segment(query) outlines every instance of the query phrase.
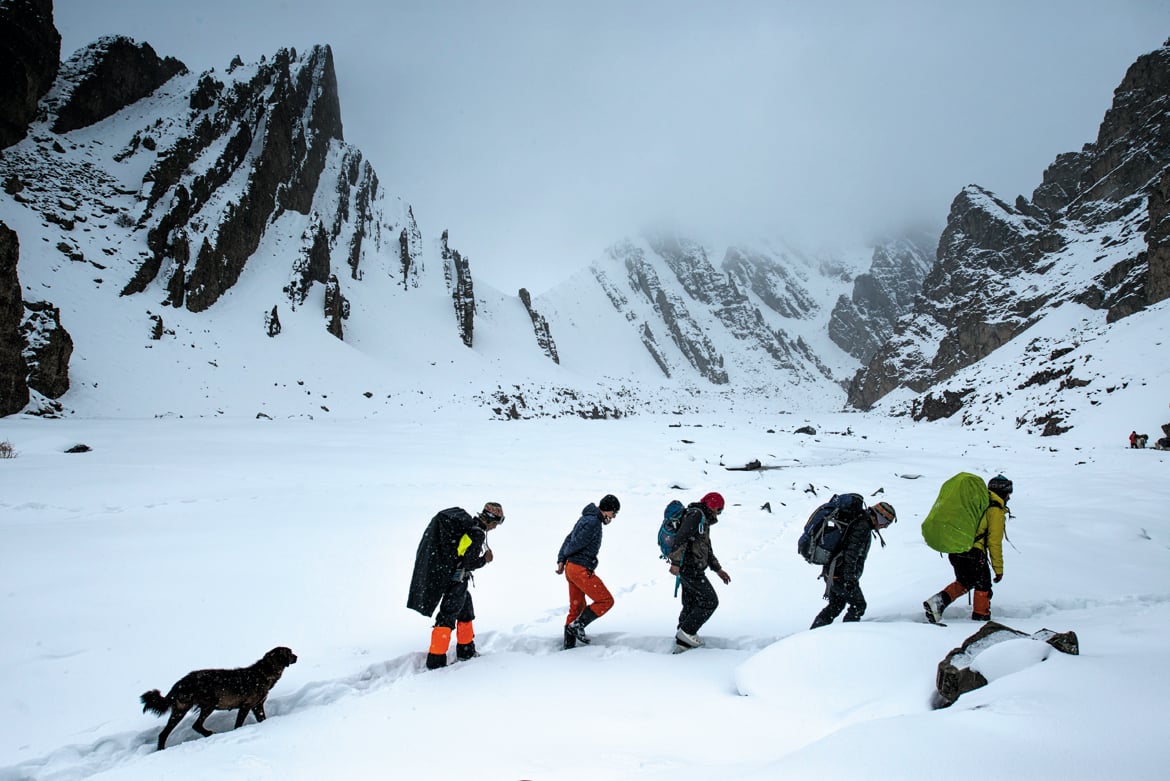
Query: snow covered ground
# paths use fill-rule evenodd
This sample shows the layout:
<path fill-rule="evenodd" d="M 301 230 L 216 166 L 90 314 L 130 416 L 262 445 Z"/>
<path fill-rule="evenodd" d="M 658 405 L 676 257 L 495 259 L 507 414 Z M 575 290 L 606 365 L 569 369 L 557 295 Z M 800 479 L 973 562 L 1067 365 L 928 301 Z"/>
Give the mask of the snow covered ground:
<path fill-rule="evenodd" d="M 481 411 L 438 419 L 0 419 L 0 440 L 13 444 L 17 457 L 0 460 L 0 724 L 0 779 L 304 779 L 337 778 L 531 779 L 1016 778 L 1165 778 L 1169 679 L 1160 668 L 1170 653 L 1170 452 L 1127 450 L 1124 401 L 1112 398 L 1090 412 L 1100 421 L 1055 438 L 1027 437 L 1009 423 L 985 431 L 859 414 L 646 416 L 615 421 L 483 421 Z M 918 526 L 943 480 L 961 469 L 1015 480 L 1004 581 L 995 587 L 993 617 L 1019 630 L 1076 631 L 1082 653 L 1070 657 L 1026 639 L 1001 645 L 980 662 L 993 681 L 945 710 L 931 710 L 936 664 L 976 629 L 965 603 L 950 607 L 945 629 L 923 624 L 920 602 L 952 579 L 949 565 L 922 543 Z M 496 557 L 475 579 L 479 658 L 429 673 L 422 663 L 432 621 L 404 608 L 415 547 L 432 514 L 454 504 L 475 511 L 488 499 L 502 502 L 508 520 L 488 538 Z M 818 570 L 796 556 L 796 538 L 810 510 L 839 490 L 890 501 L 901 518 L 871 552 L 862 584 L 870 606 L 863 623 L 807 630 L 822 603 Z M 722 491 L 730 505 L 713 531 L 714 546 L 733 581 L 716 585 L 722 605 L 702 631 L 707 648 L 671 655 L 678 603 L 653 541 L 663 505 L 673 496 L 692 501 L 710 490 Z M 266 722 L 231 731 L 234 713 L 217 712 L 207 723 L 216 735 L 199 738 L 188 715 L 160 754 L 154 745 L 165 720 L 141 712 L 138 696 L 197 668 L 247 666 L 278 644 L 300 655 L 272 690 Z M 623 511 L 606 530 L 598 571 L 617 598 L 615 609 L 591 626 L 592 646 L 560 651 L 567 588 L 554 571 L 556 550 L 584 505 L 609 491 L 621 497 Z M 727 472 L 755 458 L 776 469 Z M 816 436 L 793 433 L 808 422 Z M 92 451 L 66 454 L 78 442 Z"/>

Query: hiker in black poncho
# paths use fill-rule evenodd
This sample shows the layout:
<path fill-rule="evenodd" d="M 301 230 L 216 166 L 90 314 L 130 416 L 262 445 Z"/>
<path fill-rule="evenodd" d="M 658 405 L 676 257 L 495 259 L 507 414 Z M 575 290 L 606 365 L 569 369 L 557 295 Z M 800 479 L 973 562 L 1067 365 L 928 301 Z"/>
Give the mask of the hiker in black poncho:
<path fill-rule="evenodd" d="M 462 661 L 476 656 L 473 622 L 475 617 L 473 601 L 468 589 L 472 572 L 493 561 L 493 553 L 487 545 L 486 534 L 504 522 L 504 514 L 500 503 L 487 502 L 479 515 L 473 517 L 462 508 L 456 507 L 441 511 L 431 521 L 424 533 L 418 548 L 406 607 L 429 617 L 438 607 L 426 662 L 427 669 L 443 668 L 447 663 L 447 654 L 453 630 L 457 639 L 457 658 Z"/>
<path fill-rule="evenodd" d="M 867 604 L 859 583 L 871 543 L 871 536 L 895 521 L 896 513 L 890 503 L 880 502 L 867 509 L 859 494 L 842 495 L 843 505 L 838 511 L 838 522 L 848 524 L 837 553 L 823 566 L 821 576 L 826 582 L 825 598 L 829 602 L 816 617 L 809 628 L 813 629 L 830 624 L 848 606 L 843 621 L 850 622 L 859 621 L 865 612 Z"/>

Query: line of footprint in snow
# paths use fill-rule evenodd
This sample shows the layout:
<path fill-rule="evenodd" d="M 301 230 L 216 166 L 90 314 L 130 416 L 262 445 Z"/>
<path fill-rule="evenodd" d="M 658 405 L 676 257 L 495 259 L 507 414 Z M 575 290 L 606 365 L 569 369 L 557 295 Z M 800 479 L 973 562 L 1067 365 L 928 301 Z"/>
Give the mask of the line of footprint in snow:
<path fill-rule="evenodd" d="M 84 778 L 156 751 L 158 726 L 144 731 L 107 736 L 87 745 L 69 745 L 56 750 L 43 757 L 0 769 L 0 781 L 62 781 Z M 381 690 L 405 678 L 425 672 L 425 652 L 418 651 L 370 665 L 359 672 L 336 679 L 309 683 L 293 694 L 270 698 L 266 708 L 269 716 L 281 716 L 313 707 L 327 706 L 345 698 Z M 1170 593 L 1138 595 L 1102 600 L 1088 598 L 1041 601 L 1025 607 L 1006 605 L 998 609 L 1000 617 L 1027 620 L 1078 610 L 1170 603 Z M 484 654 L 515 653 L 538 656 L 558 653 L 561 649 L 560 636 L 543 636 L 524 631 L 530 625 L 520 624 L 510 632 L 485 632 L 476 639 Z M 642 635 L 614 632 L 594 635 L 595 645 L 581 651 L 604 653 L 634 653 L 673 654 L 674 639 L 667 635 Z M 747 636 L 724 638 L 706 636 L 705 650 L 756 653 L 785 638 L 781 636 Z M 215 733 L 231 733 L 235 715 L 231 712 L 217 712 L 207 719 L 207 726 Z M 878 623 L 923 623 L 923 618 L 916 611 L 866 619 Z M 189 718 L 172 734 L 168 747 L 201 738 L 191 728 Z M 563 607 L 546 611 L 531 624 L 547 624 L 564 616 Z M 634 584 L 627 592 L 645 584 Z"/>

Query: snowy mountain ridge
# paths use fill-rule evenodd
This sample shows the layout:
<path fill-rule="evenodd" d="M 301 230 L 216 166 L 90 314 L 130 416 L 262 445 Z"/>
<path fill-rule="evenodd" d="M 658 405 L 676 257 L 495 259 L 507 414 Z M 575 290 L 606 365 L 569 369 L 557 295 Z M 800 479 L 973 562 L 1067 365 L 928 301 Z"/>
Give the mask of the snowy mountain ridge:
<path fill-rule="evenodd" d="M 2 152 L 0 217 L 20 238 L 19 276 L 26 308 L 48 305 L 60 311 L 60 329 L 73 338 L 66 395 L 46 393 L 47 383 L 33 384 L 31 411 L 52 414 L 367 414 L 417 403 L 420 389 L 432 408 L 474 404 L 499 417 L 569 414 L 606 418 L 678 405 L 724 404 L 728 394 L 759 395 L 787 407 L 813 399 L 838 408 L 857 362 L 825 336 L 832 310 L 867 265 L 869 250 L 844 257 L 811 258 L 789 248 L 732 246 L 719 251 L 678 236 L 660 235 L 622 241 L 602 253 L 588 272 L 538 296 L 508 295 L 474 279 L 473 263 L 443 236 L 428 240 L 407 202 L 389 193 L 358 150 L 344 142 L 329 47 L 279 51 L 272 59 L 194 74 L 172 61 L 164 61 L 175 74 L 151 93 L 68 133 L 53 131 L 72 94 L 119 51 L 118 71 L 158 70 L 163 62 L 147 46 L 110 36 L 76 53 L 63 67 L 26 139 Z M 244 367 L 256 381 L 238 389 L 220 387 L 213 375 L 224 364 Z M 159 380 L 143 408 L 134 384 Z M 316 387 L 295 403 L 283 389 Z M 434 375 L 453 395 L 433 398 Z M 46 360 L 25 347 L 30 368 Z M 345 344 L 318 339 L 319 328 Z"/>
<path fill-rule="evenodd" d="M 14 297 L 0 315 L 0 414 L 196 416 L 368 416 L 401 409 L 520 418 L 567 415 L 607 419 L 641 412 L 721 409 L 736 405 L 787 411 L 871 408 L 928 419 L 981 420 L 995 414 L 956 374 L 978 364 L 1002 365 L 996 352 L 1072 302 L 1109 313 L 1099 342 L 1120 317 L 1157 317 L 1156 303 L 1168 294 L 1170 151 L 1164 112 L 1169 57 L 1165 48 L 1138 59 L 1119 89 L 1096 142 L 1055 161 L 1030 200 L 1009 203 L 973 184 L 957 195 L 936 253 L 929 235 L 904 236 L 850 252 L 808 253 L 775 240 L 713 246 L 667 231 L 620 239 L 571 279 L 538 295 L 498 291 L 474 276 L 474 260 L 444 232 L 421 224 L 408 202 L 384 185 L 359 150 L 344 141 L 331 50 L 323 45 L 197 73 L 141 44 L 113 35 L 84 48 L 65 62 L 23 139 L 0 151 L 0 223 L 11 229 L 0 245 L 0 280 Z M 1030 417 L 1048 434 L 1070 425 L 1049 397 Z"/>

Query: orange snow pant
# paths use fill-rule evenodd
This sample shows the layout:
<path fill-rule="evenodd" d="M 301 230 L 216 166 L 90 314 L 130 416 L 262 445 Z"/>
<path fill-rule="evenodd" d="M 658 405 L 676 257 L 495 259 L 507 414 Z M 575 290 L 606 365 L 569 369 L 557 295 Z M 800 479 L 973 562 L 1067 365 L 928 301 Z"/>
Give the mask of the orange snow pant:
<path fill-rule="evenodd" d="M 565 625 L 573 622 L 586 609 L 586 597 L 593 600 L 591 607 L 593 613 L 598 617 L 602 616 L 614 606 L 614 598 L 600 578 L 592 571 L 578 564 L 566 562 L 565 571 L 569 592 L 569 610 Z"/>

